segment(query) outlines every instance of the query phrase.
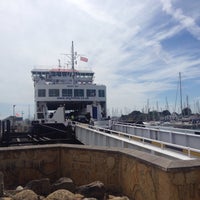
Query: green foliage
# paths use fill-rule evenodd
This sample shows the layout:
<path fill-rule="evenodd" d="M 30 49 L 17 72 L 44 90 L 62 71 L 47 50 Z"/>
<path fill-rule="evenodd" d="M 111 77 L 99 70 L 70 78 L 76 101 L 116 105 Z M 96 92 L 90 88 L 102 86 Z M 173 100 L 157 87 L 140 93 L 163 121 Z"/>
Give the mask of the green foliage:
<path fill-rule="evenodd" d="M 147 113 L 142 113 L 139 111 L 134 111 L 127 115 L 122 115 L 120 119 L 120 120 L 128 122 L 132 122 L 135 123 L 139 121 L 158 121 L 165 117 L 169 116 L 172 114 L 167 110 L 165 110 L 161 112 L 155 111 L 151 111 Z"/>
<path fill-rule="evenodd" d="M 184 116 L 188 116 L 192 114 L 192 112 L 190 108 L 187 107 L 183 109 L 182 112 L 183 117 Z"/>
<path fill-rule="evenodd" d="M 170 110 L 165 110 L 163 111 L 162 112 L 162 116 L 166 117 L 167 116 L 171 115 L 172 114 L 168 111 Z"/>

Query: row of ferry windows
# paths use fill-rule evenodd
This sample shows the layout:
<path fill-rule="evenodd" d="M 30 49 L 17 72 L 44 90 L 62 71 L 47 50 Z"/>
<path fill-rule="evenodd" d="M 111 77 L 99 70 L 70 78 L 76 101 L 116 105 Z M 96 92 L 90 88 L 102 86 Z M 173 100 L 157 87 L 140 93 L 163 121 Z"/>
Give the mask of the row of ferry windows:
<path fill-rule="evenodd" d="M 73 89 L 75 90 L 69 89 L 62 89 L 62 97 L 73 97 L 71 96 L 78 97 L 83 97 L 85 96 L 84 91 L 83 89 Z M 49 89 L 48 92 L 48 96 L 51 97 L 59 97 L 60 95 L 60 90 L 58 89 Z M 89 97 L 95 97 L 96 95 L 96 90 L 92 89 L 87 89 L 86 92 L 86 96 Z M 46 97 L 46 90 L 44 89 L 39 89 L 38 92 L 38 97 Z M 98 90 L 98 97 L 105 97 L 105 91 L 103 90 Z M 74 91 L 74 96 L 73 94 Z"/>
<path fill-rule="evenodd" d="M 53 72 L 49 73 L 41 72 L 35 73 L 37 72 L 33 72 L 32 74 L 38 76 L 47 76 L 45 77 L 52 76 L 72 76 L 72 72 Z M 94 73 L 86 73 L 74 72 L 75 77 L 76 76 L 83 77 L 93 77 Z"/>

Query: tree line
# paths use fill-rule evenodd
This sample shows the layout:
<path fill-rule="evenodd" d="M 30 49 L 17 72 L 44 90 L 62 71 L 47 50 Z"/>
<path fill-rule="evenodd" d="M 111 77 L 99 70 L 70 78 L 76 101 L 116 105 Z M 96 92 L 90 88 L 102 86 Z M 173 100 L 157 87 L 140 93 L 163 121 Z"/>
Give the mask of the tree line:
<path fill-rule="evenodd" d="M 172 113 L 171 114 L 169 110 L 163 110 L 162 112 L 154 111 L 150 111 L 147 113 L 143 113 L 139 111 L 133 111 L 130 113 L 126 115 L 121 115 L 120 120 L 123 121 L 131 122 L 136 123 L 142 121 L 169 121 L 173 119 L 173 120 L 177 120 L 183 117 L 191 117 L 189 116 L 193 115 L 191 109 L 187 107 L 181 110 L 183 111 L 179 114 L 174 112 Z"/>

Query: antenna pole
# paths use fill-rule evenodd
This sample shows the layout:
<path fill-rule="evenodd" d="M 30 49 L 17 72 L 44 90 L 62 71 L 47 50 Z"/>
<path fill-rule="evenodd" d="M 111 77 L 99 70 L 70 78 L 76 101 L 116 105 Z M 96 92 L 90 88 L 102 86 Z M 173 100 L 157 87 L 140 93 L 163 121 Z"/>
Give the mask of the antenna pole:
<path fill-rule="evenodd" d="M 73 40 L 72 42 L 71 55 L 71 57 L 72 69 L 74 73 L 74 49 Z"/>
<path fill-rule="evenodd" d="M 58 58 L 58 67 L 61 68 L 60 58 L 59 60 Z"/>
<path fill-rule="evenodd" d="M 71 56 L 71 60 L 72 68 L 72 79 L 74 85 L 74 45 L 72 40 Z"/>

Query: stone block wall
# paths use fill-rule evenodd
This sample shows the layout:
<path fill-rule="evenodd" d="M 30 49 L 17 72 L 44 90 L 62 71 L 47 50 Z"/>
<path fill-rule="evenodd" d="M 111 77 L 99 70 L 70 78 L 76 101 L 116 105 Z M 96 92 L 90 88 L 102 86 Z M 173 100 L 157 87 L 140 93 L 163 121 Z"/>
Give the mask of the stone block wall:
<path fill-rule="evenodd" d="M 89 183 L 98 180 L 103 182 L 108 189 L 122 192 L 131 198 L 129 199 L 142 200 L 196 200 L 200 200 L 200 160 L 194 160 L 187 161 L 177 160 L 171 160 L 142 152 L 128 149 L 110 148 L 94 147 L 79 145 L 72 145 L 59 144 L 55 145 L 50 145 L 0 148 L 0 171 L 2 171 L 4 175 L 4 180 L 5 188 L 10 188 L 19 185 L 23 185 L 31 180 L 49 177 L 52 182 L 63 176 L 71 178 L 76 185 L 88 184 Z"/>
<path fill-rule="evenodd" d="M 137 151 L 131 152 L 126 152 L 126 150 L 121 150 L 125 152 L 121 157 L 121 171 L 120 169 L 121 177 L 121 184 L 123 192 L 129 196 L 133 197 L 137 200 L 142 200 L 146 199 L 153 200 L 196 200 L 200 199 L 200 160 L 181 161 L 183 160 L 169 160 L 164 158 L 142 153 Z"/>
<path fill-rule="evenodd" d="M 54 180 L 59 176 L 60 170 L 60 165 L 59 148 L 55 147 L 34 146 L 26 147 L 12 147 L 0 148 L 0 171 L 2 171 L 4 175 L 4 183 L 6 188 L 12 188 L 18 185 L 22 185 L 26 184 L 29 180 L 45 177 L 49 177 Z"/>
<path fill-rule="evenodd" d="M 120 191 L 120 176 L 119 178 L 120 170 L 120 154 L 115 151 L 110 150 L 108 151 L 104 149 L 100 148 L 90 148 L 83 146 L 73 149 L 66 148 L 62 148 L 61 153 L 62 160 L 61 162 L 62 176 L 66 176 L 72 178 L 76 185 L 80 185 L 92 182 L 98 180 L 102 182 L 111 190 L 115 190 Z"/>

